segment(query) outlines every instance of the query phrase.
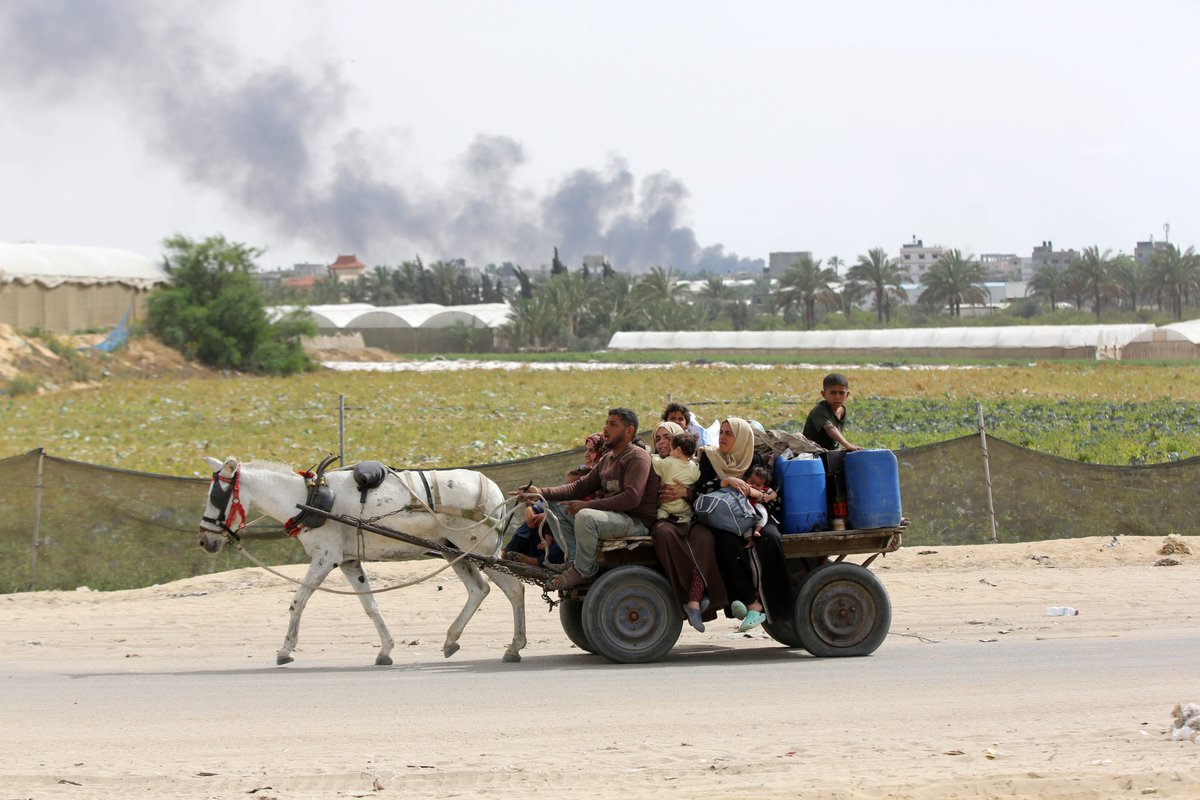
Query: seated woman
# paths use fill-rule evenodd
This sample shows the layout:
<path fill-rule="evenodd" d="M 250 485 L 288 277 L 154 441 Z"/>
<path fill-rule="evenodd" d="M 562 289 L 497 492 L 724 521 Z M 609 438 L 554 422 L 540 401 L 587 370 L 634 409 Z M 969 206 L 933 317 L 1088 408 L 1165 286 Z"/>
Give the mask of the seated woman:
<path fill-rule="evenodd" d="M 714 532 L 691 519 L 682 520 L 669 517 L 656 520 L 650 531 L 658 560 L 671 584 L 689 622 L 697 631 L 704 632 L 703 620 L 715 619 L 717 609 L 726 607 L 728 599 L 714 549 Z M 652 439 L 655 451 L 662 457 L 669 457 L 671 450 L 671 437 L 684 431 L 678 424 L 663 421 L 654 428 Z M 659 497 L 660 504 L 689 498 L 688 487 L 674 483 L 661 486 Z"/>
<path fill-rule="evenodd" d="M 778 528 L 771 522 L 762 528 L 760 537 L 745 541 L 740 536 L 720 531 L 713 532 L 719 567 L 732 602 L 731 614 L 743 620 L 738 630 L 745 631 L 772 619 L 774 613 L 789 618 L 792 612 L 791 584 Z M 700 477 L 695 486 L 698 495 L 730 486 L 750 498 L 769 501 L 773 493 L 756 489 L 744 479 L 751 468 L 762 464 L 762 459 L 754 451 L 754 438 L 752 426 L 744 419 L 732 417 L 721 420 L 718 445 L 700 450 Z"/>

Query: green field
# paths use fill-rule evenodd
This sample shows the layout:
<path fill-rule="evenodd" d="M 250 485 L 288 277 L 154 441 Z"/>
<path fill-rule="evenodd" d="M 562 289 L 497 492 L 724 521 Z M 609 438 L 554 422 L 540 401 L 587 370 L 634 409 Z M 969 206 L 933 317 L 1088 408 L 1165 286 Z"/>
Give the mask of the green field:
<path fill-rule="evenodd" d="M 5 400 L 0 425 L 0 455 L 14 455 L 39 446 L 60 457 L 144 471 L 176 475 L 204 475 L 201 455 L 267 459 L 305 467 L 338 446 L 338 396 L 346 397 L 346 451 L 349 461 L 375 457 L 397 466 L 440 466 L 501 461 L 577 447 L 585 435 L 599 429 L 609 406 L 630 405 L 648 423 L 657 417 L 668 396 L 687 402 L 706 424 L 719 415 L 742 415 L 774 427 L 798 428 L 814 401 L 825 369 L 805 369 L 776 364 L 764 367 L 711 367 L 677 364 L 661 368 L 627 365 L 592 371 L 484 370 L 426 373 L 321 372 L 292 378 L 224 377 L 177 380 L 115 380 L 98 388 L 38 396 L 24 395 Z M 878 369 L 846 368 L 852 387 L 850 440 L 864 445 L 897 448 L 939 441 L 976 430 L 976 403 L 981 401 L 990 433 L 1040 451 L 1095 464 L 1155 463 L 1200 455 L 1200 372 L 1193 367 L 1078 362 L 1046 365 Z"/>

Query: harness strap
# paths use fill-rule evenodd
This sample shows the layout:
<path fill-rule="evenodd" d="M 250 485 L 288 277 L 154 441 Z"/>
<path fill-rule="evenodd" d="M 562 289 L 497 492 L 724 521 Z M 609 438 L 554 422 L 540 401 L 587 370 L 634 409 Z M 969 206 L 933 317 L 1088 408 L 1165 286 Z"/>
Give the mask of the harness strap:
<path fill-rule="evenodd" d="M 417 475 L 419 476 L 424 487 L 427 500 L 426 508 L 432 513 L 435 513 L 437 508 L 430 487 L 429 483 L 424 472 L 422 471 L 417 471 Z"/>

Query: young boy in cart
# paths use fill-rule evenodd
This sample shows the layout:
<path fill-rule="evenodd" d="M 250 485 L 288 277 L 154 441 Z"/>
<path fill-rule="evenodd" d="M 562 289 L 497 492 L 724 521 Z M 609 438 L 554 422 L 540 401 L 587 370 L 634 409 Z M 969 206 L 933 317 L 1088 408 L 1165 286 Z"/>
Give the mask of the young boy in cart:
<path fill-rule="evenodd" d="M 849 452 L 864 449 L 849 442 L 843 434 L 846 421 L 846 409 L 845 404 L 850 392 L 848 378 L 842 373 L 831 373 L 824 376 L 821 394 L 822 400 L 809 412 L 802 435 L 827 450 L 841 449 Z"/>

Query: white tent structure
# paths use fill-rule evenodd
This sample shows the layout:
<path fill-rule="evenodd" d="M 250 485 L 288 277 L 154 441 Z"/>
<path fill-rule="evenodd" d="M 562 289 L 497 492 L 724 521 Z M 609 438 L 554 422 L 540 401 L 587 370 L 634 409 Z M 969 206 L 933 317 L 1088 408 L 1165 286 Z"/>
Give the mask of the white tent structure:
<path fill-rule="evenodd" d="M 1139 360 L 1200 359 L 1200 319 L 1169 324 L 1139 334 L 1126 345 L 1123 358 Z"/>
<path fill-rule="evenodd" d="M 164 267 L 144 257 L 125 250 L 95 247 L 0 243 L 0 322 L 21 329 L 36 327 L 62 333 L 92 328 L 107 328 L 118 324 L 127 313 L 135 320 L 144 318 L 146 297 L 152 287 L 170 281 Z"/>
<path fill-rule="evenodd" d="M 857 355 L 896 356 L 1011 358 L 1120 358 L 1124 345 L 1154 325 L 1123 325 L 1017 326 L 860 330 L 783 331 L 617 332 L 610 338 L 609 350 L 700 352 L 739 351 L 745 353 L 769 353 L 790 352 L 820 354 L 844 353 Z"/>
<path fill-rule="evenodd" d="M 489 352 L 495 349 L 495 331 L 508 320 L 510 309 L 508 303 L 497 303 L 450 306 L 435 304 L 415 304 L 381 307 L 360 303 L 356 304 L 313 305 L 307 308 L 322 335 L 355 334 L 361 335 L 364 345 L 399 352 L 449 352 L 454 351 Z M 270 309 L 272 316 L 278 316 L 296 308 L 286 306 Z"/>

